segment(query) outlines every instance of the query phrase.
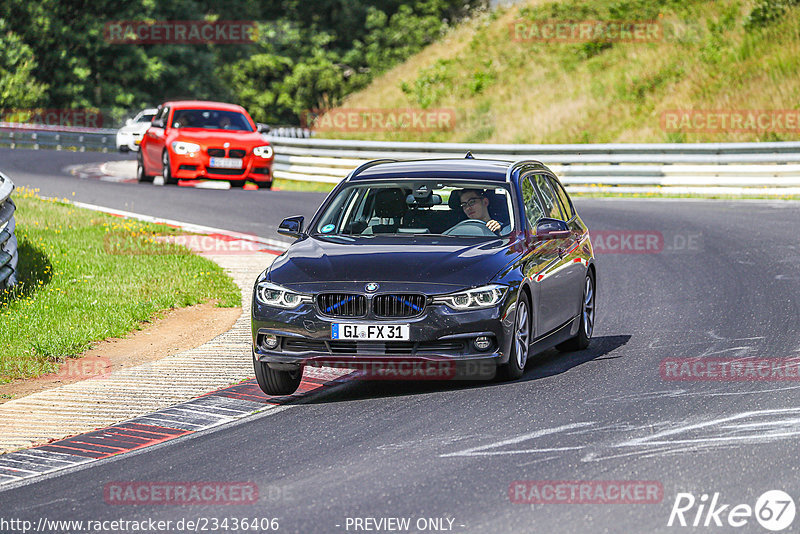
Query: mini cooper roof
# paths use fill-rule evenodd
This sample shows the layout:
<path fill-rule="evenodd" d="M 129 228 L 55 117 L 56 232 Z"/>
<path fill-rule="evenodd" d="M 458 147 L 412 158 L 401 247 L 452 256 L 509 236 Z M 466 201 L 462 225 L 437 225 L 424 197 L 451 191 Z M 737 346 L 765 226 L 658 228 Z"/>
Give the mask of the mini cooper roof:
<path fill-rule="evenodd" d="M 440 159 L 405 161 L 387 160 L 371 161 L 360 166 L 349 175 L 347 181 L 407 179 L 444 179 L 493 181 L 506 182 L 515 168 L 522 166 L 533 166 L 546 171 L 550 170 L 540 162 L 531 160 L 525 160 L 514 162 L 507 161 L 475 159 L 469 157 L 464 159 Z"/>

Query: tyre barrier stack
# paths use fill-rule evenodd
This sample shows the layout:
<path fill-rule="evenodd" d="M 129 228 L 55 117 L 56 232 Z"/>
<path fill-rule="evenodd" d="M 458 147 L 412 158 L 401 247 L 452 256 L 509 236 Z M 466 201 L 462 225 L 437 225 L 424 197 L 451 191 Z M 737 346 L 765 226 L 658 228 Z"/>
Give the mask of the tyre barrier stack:
<path fill-rule="evenodd" d="M 14 189 L 14 183 L 5 175 L 0 172 L 0 289 L 10 287 L 16 284 L 16 271 L 18 260 L 17 240 L 14 233 L 15 227 L 14 213 L 16 208 L 11 196 Z"/>

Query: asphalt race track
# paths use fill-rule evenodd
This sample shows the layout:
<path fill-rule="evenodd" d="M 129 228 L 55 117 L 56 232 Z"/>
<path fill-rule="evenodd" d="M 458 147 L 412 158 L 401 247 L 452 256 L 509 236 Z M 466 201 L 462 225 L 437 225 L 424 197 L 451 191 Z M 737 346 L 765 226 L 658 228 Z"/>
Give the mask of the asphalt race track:
<path fill-rule="evenodd" d="M 511 383 L 350 382 L 268 415 L 257 415 L 221 428 L 46 477 L 0 493 L 0 505 L 6 517 L 93 520 L 169 520 L 236 517 L 279 518 L 279 532 L 355 532 L 356 518 L 411 518 L 411 531 L 434 531 L 423 518 L 445 518 L 440 527 L 453 532 L 766 532 L 752 516 L 741 529 L 729 527 L 727 513 L 738 504 L 753 506 L 766 490 L 780 490 L 800 498 L 800 381 L 796 375 L 783 380 L 668 380 L 662 365 L 665 359 L 800 358 L 800 203 L 757 201 L 661 201 L 576 199 L 576 209 L 607 250 L 628 239 L 625 253 L 598 253 L 598 322 L 590 350 L 569 354 L 550 352 L 531 361 L 522 380 Z M 271 237 L 283 216 L 313 213 L 323 195 L 272 191 L 218 191 L 79 180 L 60 171 L 69 164 L 114 159 L 115 155 L 0 150 L 0 168 L 19 185 L 39 187 L 42 194 Z M 104 485 L 116 481 L 221 481 L 254 483 L 260 490 L 258 504 L 223 506 L 114 506 L 104 502 Z M 509 492 L 515 481 L 650 481 L 664 490 L 655 503 L 517 503 Z M 703 494 L 730 506 L 718 516 L 725 527 L 683 527 L 667 525 L 678 493 L 690 493 L 700 502 Z M 635 234 L 660 236 L 657 246 L 643 249 L 630 245 Z M 698 512 L 697 504 L 684 515 L 690 524 Z"/>

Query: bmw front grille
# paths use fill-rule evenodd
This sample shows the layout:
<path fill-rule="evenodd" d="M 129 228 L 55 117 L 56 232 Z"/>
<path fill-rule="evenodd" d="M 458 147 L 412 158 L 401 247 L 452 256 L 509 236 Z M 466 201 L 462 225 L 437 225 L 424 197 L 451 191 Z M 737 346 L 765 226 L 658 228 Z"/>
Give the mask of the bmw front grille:
<path fill-rule="evenodd" d="M 387 294 L 375 295 L 368 301 L 365 295 L 341 293 L 326 293 L 318 295 L 316 300 L 318 309 L 321 314 L 332 317 L 349 317 L 354 318 L 366 316 L 371 301 L 371 310 L 375 317 L 384 318 L 409 318 L 421 315 L 425 309 L 426 297 L 420 294 Z"/>

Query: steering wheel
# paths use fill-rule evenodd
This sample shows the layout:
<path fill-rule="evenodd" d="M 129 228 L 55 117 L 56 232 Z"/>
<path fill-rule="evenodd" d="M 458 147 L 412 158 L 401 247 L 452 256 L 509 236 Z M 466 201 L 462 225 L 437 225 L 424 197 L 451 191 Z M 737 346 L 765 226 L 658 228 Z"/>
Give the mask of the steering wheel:
<path fill-rule="evenodd" d="M 460 222 L 442 233 L 445 235 L 476 236 L 496 237 L 495 233 L 488 229 L 485 222 L 477 219 L 469 219 Z"/>

